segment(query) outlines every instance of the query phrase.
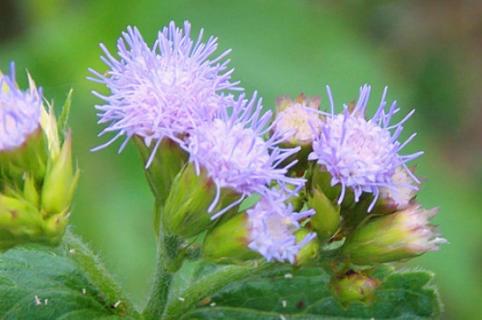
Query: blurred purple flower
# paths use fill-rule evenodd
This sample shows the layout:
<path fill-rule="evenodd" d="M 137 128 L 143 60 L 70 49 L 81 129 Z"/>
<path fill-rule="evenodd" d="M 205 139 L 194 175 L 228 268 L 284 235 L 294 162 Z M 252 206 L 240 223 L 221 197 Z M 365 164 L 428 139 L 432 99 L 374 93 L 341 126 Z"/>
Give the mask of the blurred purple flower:
<path fill-rule="evenodd" d="M 224 52 L 215 58 L 211 58 L 217 48 L 217 38 L 210 36 L 206 42 L 202 42 L 203 29 L 194 42 L 190 37 L 191 25 L 186 21 L 183 29 L 177 28 L 173 21 L 159 33 L 156 41 L 152 49 L 147 45 L 137 28 L 129 26 L 117 43 L 118 59 L 111 55 L 107 48 L 101 44 L 104 54 L 102 61 L 109 67 L 108 71 L 102 74 L 90 68 L 95 77 L 89 79 L 106 85 L 110 92 L 107 96 L 94 92 L 94 94 L 104 100 L 106 104 L 95 106 L 99 111 L 99 123 L 108 125 L 99 135 L 103 135 L 110 132 L 118 132 L 111 140 L 95 149 L 104 148 L 122 136 L 126 138 L 119 151 L 123 149 L 133 135 L 140 136 L 148 147 L 154 142 L 154 154 L 162 139 L 167 137 L 178 141 L 196 125 L 212 118 L 232 97 L 224 93 L 234 90 L 241 90 L 230 79 L 233 69 L 228 69 L 229 60 L 224 60 L 231 50 Z"/>
<path fill-rule="evenodd" d="M 217 189 L 216 196 L 209 210 L 210 213 L 217 204 L 222 188 L 230 189 L 241 195 L 240 199 L 231 205 L 237 205 L 247 196 L 253 193 L 264 194 L 270 192 L 271 183 L 277 183 L 280 189 L 289 192 L 294 192 L 305 184 L 305 180 L 300 178 L 293 178 L 286 176 L 288 169 L 297 162 L 295 161 L 283 166 L 280 164 L 289 157 L 299 151 L 299 148 L 281 148 L 277 146 L 283 138 L 281 135 L 273 135 L 267 140 L 262 139 L 272 128 L 271 119 L 273 114 L 269 111 L 263 114 L 261 100 L 254 95 L 248 102 L 242 95 L 227 108 L 219 114 L 219 117 L 211 122 L 206 122 L 197 126 L 192 130 L 185 147 L 190 156 L 190 161 L 193 162 L 198 173 L 203 167 L 207 172 L 208 176 L 214 181 Z M 213 215 L 213 220 L 231 207 L 229 207 Z"/>
<path fill-rule="evenodd" d="M 20 147 L 35 130 L 39 128 L 40 124 L 42 100 L 42 94 L 41 89 L 37 89 L 29 76 L 29 89 L 25 91 L 19 90 L 15 77 L 15 68 L 12 62 L 10 75 L 4 75 L 0 72 L 0 151 L 8 151 Z"/>
<path fill-rule="evenodd" d="M 269 261 L 275 260 L 282 262 L 287 261 L 291 263 L 295 263 L 295 259 L 300 249 L 316 237 L 315 233 L 310 233 L 297 243 L 295 233 L 300 227 L 299 221 L 314 215 L 314 210 L 310 210 L 299 212 L 293 212 L 292 206 L 284 202 L 283 199 L 275 194 L 271 195 L 264 197 L 252 208 L 247 210 L 249 230 L 249 248 L 261 254 Z"/>
<path fill-rule="evenodd" d="M 404 124 L 414 112 L 413 110 L 405 116 L 402 120 L 395 124 L 389 124 L 392 118 L 399 110 L 395 100 L 385 112 L 387 87 L 384 91 L 376 113 L 371 119 L 366 119 L 365 114 L 371 88 L 367 85 L 360 87 L 360 97 L 352 109 L 346 104 L 342 113 L 336 115 L 332 94 L 327 86 L 327 91 L 331 106 L 331 113 L 326 118 L 321 132 L 315 139 L 312 152 L 309 157 L 310 160 L 315 160 L 331 174 L 331 185 L 341 184 L 341 193 L 338 201 L 339 205 L 343 201 L 347 188 L 353 189 L 355 201 L 359 201 L 363 192 L 371 193 L 375 196 L 368 210 L 371 211 L 379 196 L 381 188 L 396 190 L 399 186 L 397 181 L 393 178 L 397 168 L 401 167 L 415 183 L 420 183 L 407 167 L 406 163 L 420 156 L 424 152 L 418 152 L 408 155 L 400 155 L 400 151 L 417 135 L 413 133 L 405 142 L 401 143 L 397 140 L 402 132 Z"/>

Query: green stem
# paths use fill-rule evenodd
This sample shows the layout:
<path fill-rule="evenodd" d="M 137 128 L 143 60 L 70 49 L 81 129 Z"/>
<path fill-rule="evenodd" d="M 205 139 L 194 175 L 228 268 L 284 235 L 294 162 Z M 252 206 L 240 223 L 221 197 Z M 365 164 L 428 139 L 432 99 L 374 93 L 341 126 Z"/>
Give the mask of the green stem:
<path fill-rule="evenodd" d="M 147 304 L 143 312 L 144 317 L 147 319 L 160 319 L 164 310 L 167 301 L 169 290 L 173 275 L 178 270 L 182 260 L 178 251 L 179 245 L 179 240 L 174 236 L 165 235 L 162 224 L 160 224 L 157 249 L 157 265 L 153 283 Z"/>
<path fill-rule="evenodd" d="M 139 317 L 139 314 L 132 304 L 123 294 L 121 288 L 116 282 L 101 261 L 83 241 L 69 229 L 67 229 L 64 239 L 64 245 L 68 251 L 70 257 L 85 273 L 89 281 L 99 290 L 107 304 L 118 311 L 115 312 L 120 315 L 130 315 L 135 317 Z"/>
<path fill-rule="evenodd" d="M 266 269 L 269 265 L 268 263 L 255 261 L 242 265 L 233 265 L 227 266 L 220 270 L 201 279 L 185 290 L 180 297 L 173 297 L 167 306 L 162 319 L 165 320 L 176 320 L 180 318 L 200 301 L 205 298 L 211 296 L 231 283 L 237 281 L 247 278 L 257 273 Z"/>

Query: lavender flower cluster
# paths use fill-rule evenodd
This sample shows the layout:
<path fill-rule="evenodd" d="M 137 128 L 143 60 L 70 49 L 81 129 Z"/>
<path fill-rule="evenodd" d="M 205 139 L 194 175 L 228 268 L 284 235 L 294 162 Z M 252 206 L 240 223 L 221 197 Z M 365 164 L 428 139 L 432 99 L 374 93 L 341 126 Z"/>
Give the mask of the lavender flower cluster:
<path fill-rule="evenodd" d="M 393 212 L 414 206 L 413 201 L 419 182 L 407 165 L 423 153 L 401 154 L 402 149 L 414 138 L 415 133 L 403 142 L 399 141 L 405 122 L 412 116 L 413 111 L 394 124 L 392 120 L 400 110 L 395 102 L 387 107 L 386 88 L 374 116 L 367 118 L 366 111 L 371 89 L 368 85 L 361 86 L 357 103 L 344 105 L 340 113 L 335 110 L 334 99 L 328 87 L 329 111 L 319 111 L 319 99 L 310 99 L 302 96 L 294 101 L 284 97 L 274 120 L 272 112 L 263 110 L 262 101 L 255 92 L 250 98 L 243 91 L 238 82 L 231 79 L 234 70 L 229 67 L 229 50 L 217 55 L 217 39 L 211 36 L 204 43 L 202 30 L 195 38 L 191 38 L 191 26 L 187 21 L 181 29 L 172 22 L 160 32 L 153 45 L 148 45 L 136 28 L 129 27 L 117 43 L 117 57 L 101 44 L 104 54 L 102 61 L 109 67 L 106 72 L 91 71 L 93 80 L 106 86 L 109 94 L 93 93 L 105 102 L 97 106 L 99 121 L 105 128 L 100 135 L 112 133 L 113 137 L 95 150 L 104 148 L 122 137 L 120 152 L 133 137 L 140 138 L 151 153 L 145 164 L 148 171 L 162 141 L 171 140 L 188 155 L 188 163 L 193 165 L 198 175 L 205 172 L 215 187 L 214 195 L 207 210 L 212 220 L 218 219 L 254 194 L 262 198 L 246 212 L 248 236 L 245 240 L 250 249 L 270 260 L 295 262 L 301 249 L 316 239 L 316 230 L 311 230 L 310 217 L 320 213 L 303 202 L 301 206 L 292 204 L 293 200 L 305 197 L 310 194 L 310 188 L 317 187 L 327 194 L 337 193 L 330 205 L 343 207 L 349 203 L 356 205 L 368 199 L 369 203 L 366 213 L 389 206 Z M 413 233 L 420 238 L 413 242 L 432 248 L 439 238 L 435 232 Z M 236 193 L 236 200 L 217 211 L 222 195 L 225 190 Z M 328 176 L 328 186 L 316 186 L 311 177 L 315 171 Z M 310 231 L 299 240 L 294 234 L 304 227 Z M 293 170 L 299 163 L 305 163 L 303 170 Z"/>

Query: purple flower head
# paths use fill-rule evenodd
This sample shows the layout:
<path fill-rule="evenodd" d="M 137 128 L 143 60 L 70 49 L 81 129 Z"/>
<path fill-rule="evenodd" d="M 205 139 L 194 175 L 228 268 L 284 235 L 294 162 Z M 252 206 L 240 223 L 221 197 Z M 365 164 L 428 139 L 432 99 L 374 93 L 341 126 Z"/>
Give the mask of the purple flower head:
<path fill-rule="evenodd" d="M 8 151 L 20 147 L 35 130 L 39 128 L 41 115 L 42 101 L 42 95 L 41 90 L 36 88 L 32 80 L 29 78 L 30 88 L 25 91 L 20 90 L 16 82 L 14 66 L 12 63 L 10 75 L 4 75 L 0 72 L 0 151 Z"/>
<path fill-rule="evenodd" d="M 295 259 L 300 249 L 317 236 L 313 233 L 309 233 L 300 243 L 296 241 L 295 233 L 300 227 L 299 221 L 313 215 L 315 210 L 309 210 L 301 212 L 293 212 L 292 206 L 284 202 L 282 198 L 276 195 L 270 195 L 262 198 L 253 208 L 247 210 L 249 231 L 249 248 L 260 253 L 269 261 L 275 260 L 280 262 L 287 261 L 291 263 L 295 263 Z"/>
<path fill-rule="evenodd" d="M 217 47 L 217 38 L 210 36 L 206 42 L 202 42 L 203 30 L 201 30 L 196 40 L 191 39 L 190 33 L 191 27 L 189 22 L 185 22 L 183 29 L 177 27 L 173 21 L 159 33 L 152 48 L 147 45 L 138 29 L 129 26 L 117 42 L 118 58 L 114 58 L 104 45 L 100 45 L 106 55 L 101 59 L 109 68 L 108 72 L 102 73 L 91 70 L 95 77 L 89 79 L 106 85 L 110 92 L 107 96 L 94 92 L 94 94 L 104 100 L 106 104 L 95 106 L 99 111 L 99 123 L 108 125 L 99 135 L 111 132 L 117 132 L 113 139 L 95 149 L 103 148 L 124 135 L 125 140 L 120 149 L 120 152 L 132 136 L 136 135 L 142 138 L 148 147 L 154 141 L 157 147 L 163 138 L 167 137 L 178 141 L 197 124 L 212 119 L 232 96 L 223 93 L 233 90 L 239 90 L 236 83 L 229 81 L 233 70 L 228 68 L 229 60 L 223 59 L 229 54 L 229 50 L 212 59 Z"/>
<path fill-rule="evenodd" d="M 297 162 L 295 161 L 284 166 L 280 164 L 300 148 L 281 148 L 277 146 L 282 137 L 278 135 L 273 135 L 267 140 L 262 139 L 272 128 L 270 121 L 272 116 L 271 112 L 262 113 L 261 99 L 257 99 L 255 93 L 249 101 L 242 95 L 227 108 L 220 112 L 219 117 L 210 122 L 201 123 L 192 130 L 185 147 L 190 156 L 190 160 L 195 166 L 198 174 L 203 167 L 215 184 L 217 189 L 217 194 L 209 210 L 210 213 L 216 205 L 222 188 L 227 188 L 240 194 L 240 198 L 233 206 L 240 203 L 247 196 L 253 193 L 265 194 L 269 192 L 271 183 L 277 183 L 282 191 L 304 186 L 305 179 L 286 177 L 287 170 Z M 221 215 L 226 210 L 222 210 L 211 217 L 214 219 Z"/>
<path fill-rule="evenodd" d="M 369 208 L 370 212 L 379 196 L 381 188 L 396 190 L 400 186 L 394 177 L 397 168 L 401 167 L 415 183 L 420 183 L 407 167 L 406 163 L 420 156 L 424 152 L 419 152 L 408 155 L 400 155 L 400 151 L 417 135 L 413 133 L 405 142 L 401 143 L 397 140 L 402 132 L 404 124 L 414 112 L 413 110 L 397 123 L 390 124 L 392 117 L 400 110 L 394 101 L 386 112 L 386 98 L 387 88 L 385 88 L 378 108 L 374 116 L 370 119 L 366 119 L 365 114 L 370 92 L 370 86 L 365 85 L 360 88 L 360 97 L 351 111 L 346 104 L 342 113 L 336 114 L 334 110 L 334 105 L 331 91 L 327 88 L 331 106 L 331 113 L 326 118 L 321 132 L 315 139 L 312 152 L 309 157 L 310 160 L 315 160 L 331 174 L 331 185 L 341 184 L 341 193 L 338 201 L 339 205 L 343 200 L 348 187 L 354 192 L 355 201 L 359 200 L 363 192 L 371 193 L 375 196 Z"/>

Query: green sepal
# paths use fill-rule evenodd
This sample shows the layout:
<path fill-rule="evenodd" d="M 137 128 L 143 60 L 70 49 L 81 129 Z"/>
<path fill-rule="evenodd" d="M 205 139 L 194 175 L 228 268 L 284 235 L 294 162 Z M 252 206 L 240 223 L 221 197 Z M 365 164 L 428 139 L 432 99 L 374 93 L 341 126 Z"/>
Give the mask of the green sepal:
<path fill-rule="evenodd" d="M 319 164 L 315 163 L 311 163 L 309 168 L 307 177 L 308 179 L 308 187 L 310 191 L 317 189 L 321 191 L 325 194 L 327 198 L 334 202 L 338 201 L 341 193 L 341 185 L 339 184 L 332 186 L 331 183 L 332 178 L 329 172 L 323 169 Z M 346 207 L 348 208 L 352 206 L 354 202 L 354 195 L 351 189 L 347 188 L 342 202 L 341 207 Z"/>
<path fill-rule="evenodd" d="M 303 266 L 310 265 L 317 261 L 319 257 L 320 251 L 320 240 L 316 237 L 310 241 L 301 248 L 297 254 L 295 260 L 295 265 L 299 266 Z M 305 228 L 301 228 L 295 232 L 295 237 L 298 244 L 311 232 Z"/>
<path fill-rule="evenodd" d="M 46 138 L 41 129 L 39 128 L 28 137 L 24 144 L 14 150 L 0 151 L 0 178 L 3 183 L 16 184 L 20 184 L 26 171 L 38 181 L 42 180 L 45 173 L 48 160 L 48 155 L 46 143 Z"/>
<path fill-rule="evenodd" d="M 213 214 L 219 211 L 237 199 L 239 195 L 229 189 L 221 189 L 219 200 L 215 208 L 212 210 L 212 214 L 208 213 L 208 210 L 214 199 L 216 194 L 216 186 L 203 169 L 197 174 L 193 164 L 188 163 L 184 167 L 175 178 L 173 182 L 164 207 L 161 218 L 168 234 L 173 234 L 182 238 L 186 238 L 194 236 L 206 230 L 216 222 L 210 218 Z M 238 205 L 225 214 L 227 215 L 238 210 Z"/>
<path fill-rule="evenodd" d="M 70 207 L 73 195 L 77 185 L 79 177 L 79 169 L 74 170 L 72 162 L 72 142 L 71 135 L 69 132 L 58 156 L 50 162 L 42 189 L 41 204 L 43 210 L 49 214 L 53 214 L 66 211 Z"/>
<path fill-rule="evenodd" d="M 313 229 L 317 233 L 319 238 L 323 241 L 331 238 L 339 228 L 341 220 L 340 211 L 340 206 L 335 204 L 321 191 L 317 188 L 313 188 L 308 196 L 308 206 L 315 210 L 315 214 L 311 217 L 310 222 Z"/>
<path fill-rule="evenodd" d="M 149 166 L 145 170 L 145 174 L 150 187 L 157 201 L 160 205 L 164 204 L 169 192 L 172 182 L 187 161 L 187 155 L 185 151 L 180 148 L 176 142 L 170 139 L 163 139 L 156 151 L 153 159 Z M 152 155 L 153 147 L 147 147 L 142 138 L 135 136 L 134 140 L 142 158 L 144 163 L 147 163 Z"/>
<path fill-rule="evenodd" d="M 209 231 L 205 237 L 202 249 L 202 254 L 205 259 L 225 263 L 233 263 L 253 259 L 260 256 L 257 253 L 248 248 L 249 240 L 249 235 L 248 216 L 244 213 L 240 213 L 228 218 L 226 218 Z"/>

